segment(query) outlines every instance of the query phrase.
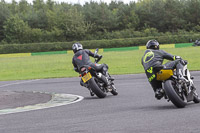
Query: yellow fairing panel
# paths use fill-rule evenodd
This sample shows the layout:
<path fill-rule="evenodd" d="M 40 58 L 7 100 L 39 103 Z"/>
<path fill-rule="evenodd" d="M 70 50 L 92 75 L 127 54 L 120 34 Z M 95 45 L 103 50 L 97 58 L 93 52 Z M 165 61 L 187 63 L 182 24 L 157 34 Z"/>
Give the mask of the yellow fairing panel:
<path fill-rule="evenodd" d="M 157 80 L 159 80 L 163 81 L 169 79 L 173 74 L 173 70 L 160 70 L 157 74 Z"/>

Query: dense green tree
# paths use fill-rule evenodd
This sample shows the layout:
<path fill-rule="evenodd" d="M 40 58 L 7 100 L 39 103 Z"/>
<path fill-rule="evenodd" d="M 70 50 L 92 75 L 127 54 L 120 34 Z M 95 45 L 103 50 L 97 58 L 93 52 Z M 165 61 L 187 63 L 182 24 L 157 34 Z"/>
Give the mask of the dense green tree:
<path fill-rule="evenodd" d="M 26 11 L 27 13 L 29 9 L 30 11 L 30 7 L 27 1 L 25 0 L 21 0 L 19 3 L 19 12 L 22 14 L 26 14 Z"/>
<path fill-rule="evenodd" d="M 92 23 L 96 26 L 92 27 L 96 29 L 93 29 L 99 31 L 104 31 L 106 30 L 111 31 L 117 27 L 118 26 L 117 19 L 118 21 L 115 11 L 113 11 L 109 10 L 109 9 L 107 4 L 102 2 L 99 4 L 96 2 L 90 2 L 92 3 L 87 3 L 84 5 L 84 9 L 85 19 L 91 23 Z"/>
<path fill-rule="evenodd" d="M 6 3 L 5 0 L 0 0 L 0 43 L 8 43 L 45 42 L 81 40 L 92 39 L 102 39 L 125 38 L 133 37 L 154 36 L 173 34 L 188 34 L 200 31 L 200 0 L 139 0 L 136 2 L 125 3 L 121 1 L 112 1 L 108 4 L 104 2 L 87 2 L 83 5 L 77 4 L 71 4 L 63 2 L 57 3 L 53 0 L 33 0 L 33 3 L 28 3 L 27 0 L 21 0 L 17 3 L 16 0 L 12 0 L 12 3 Z"/>
<path fill-rule="evenodd" d="M 55 2 L 51 0 L 47 0 L 46 4 L 47 8 L 48 9 L 53 11 Z"/>
<path fill-rule="evenodd" d="M 9 43 L 24 43 L 29 41 L 31 30 L 27 23 L 25 23 L 21 18 L 20 20 L 19 16 L 15 15 L 16 16 L 11 16 L 6 22 L 4 26 L 5 41 Z"/>
<path fill-rule="evenodd" d="M 165 25 L 165 29 L 166 27 L 165 31 L 174 31 L 172 32 L 179 30 L 177 29 L 182 29 L 185 24 L 185 22 L 181 13 L 184 13 L 182 12 L 181 12 L 183 8 L 183 7 L 181 2 L 177 0 L 166 0 L 165 7 L 164 5 L 165 11 L 164 17 Z"/>
<path fill-rule="evenodd" d="M 7 19 L 7 17 L 8 19 L 10 15 L 10 11 L 8 7 L 4 2 L 0 2 L 0 43 L 2 41 L 5 36 L 4 35 L 3 27 L 4 23 Z"/>
<path fill-rule="evenodd" d="M 136 2 L 136 11 L 135 11 L 138 16 L 140 21 L 139 26 L 140 30 L 141 29 L 148 27 L 152 27 L 157 28 L 160 30 L 160 26 L 161 27 L 163 26 L 165 22 L 163 21 L 164 19 L 164 10 L 165 10 L 164 8 L 165 0 L 139 0 L 137 4 Z M 162 28 L 161 29 L 162 31 Z"/>
<path fill-rule="evenodd" d="M 64 31 L 64 34 L 66 38 L 66 40 L 70 40 L 74 39 L 75 40 L 79 40 L 83 38 L 90 28 L 91 26 L 90 24 L 85 22 L 84 19 L 83 13 L 82 15 L 76 8 L 72 8 L 70 9 L 65 13 L 60 14 L 58 23 L 59 26 L 58 27 Z"/>
<path fill-rule="evenodd" d="M 11 4 L 7 4 L 11 13 L 12 13 L 12 15 L 18 14 L 18 12 L 19 14 L 18 9 L 19 11 L 17 3 L 15 0 L 12 0 L 12 3 Z"/>
<path fill-rule="evenodd" d="M 186 0 L 184 1 L 185 5 L 184 4 L 185 11 L 183 13 L 185 21 L 187 22 L 187 27 L 185 27 L 185 29 L 190 30 L 197 25 L 200 25 L 200 0 Z"/>
<path fill-rule="evenodd" d="M 131 6 L 126 5 L 122 5 L 118 7 L 118 11 L 117 16 L 119 17 L 118 21 L 120 29 L 127 29 L 131 28 L 132 29 L 136 29 L 136 28 L 139 24 L 139 20 L 138 16 L 135 12 L 134 8 L 129 7 Z"/>

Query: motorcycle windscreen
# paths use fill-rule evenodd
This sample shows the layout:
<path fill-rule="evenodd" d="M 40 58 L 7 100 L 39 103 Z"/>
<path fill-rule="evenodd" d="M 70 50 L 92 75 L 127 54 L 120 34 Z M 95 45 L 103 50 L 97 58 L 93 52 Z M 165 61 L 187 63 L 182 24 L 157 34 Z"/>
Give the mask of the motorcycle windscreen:
<path fill-rule="evenodd" d="M 91 73 L 89 71 L 87 74 L 82 77 L 83 82 L 85 83 L 92 78 Z"/>
<path fill-rule="evenodd" d="M 163 81 L 169 79 L 173 74 L 173 70 L 160 70 L 157 74 L 157 80 Z"/>

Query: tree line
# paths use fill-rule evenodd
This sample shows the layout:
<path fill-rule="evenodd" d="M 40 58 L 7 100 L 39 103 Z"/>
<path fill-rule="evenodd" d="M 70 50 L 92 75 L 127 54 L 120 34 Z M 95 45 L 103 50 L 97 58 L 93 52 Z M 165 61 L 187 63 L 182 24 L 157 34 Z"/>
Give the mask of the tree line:
<path fill-rule="evenodd" d="M 33 0 L 32 4 L 27 2 L 26 0 L 22 0 L 18 2 L 12 0 L 12 3 L 8 3 L 2 0 L 0 2 L 0 44 L 4 45 L 11 43 L 27 43 L 50 42 L 81 41 L 79 40 L 100 40 L 105 39 L 130 38 L 152 36 L 164 36 L 176 34 L 189 34 L 198 33 L 200 30 L 200 0 L 139 0 L 136 2 L 131 2 L 127 4 L 120 1 L 113 1 L 109 4 L 102 2 L 87 2 L 83 5 L 77 4 L 71 4 L 62 2 L 58 3 L 52 0 L 47 0 L 45 3 L 44 0 Z"/>

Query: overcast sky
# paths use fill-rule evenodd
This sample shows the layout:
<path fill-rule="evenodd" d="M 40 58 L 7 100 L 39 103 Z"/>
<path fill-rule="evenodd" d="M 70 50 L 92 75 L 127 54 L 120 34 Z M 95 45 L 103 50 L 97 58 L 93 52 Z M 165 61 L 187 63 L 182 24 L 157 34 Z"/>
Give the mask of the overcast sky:
<path fill-rule="evenodd" d="M 61 3 L 59 2 L 64 2 L 74 4 L 80 2 L 81 5 L 82 3 L 82 5 L 86 2 L 90 2 L 91 0 L 53 0 L 53 1 L 57 2 Z M 98 2 L 102 1 L 103 2 L 109 3 L 114 0 L 92 0 L 93 1 L 97 1 Z M 129 3 L 131 1 L 138 1 L 136 0 L 117 0 L 119 1 L 123 1 L 125 3 Z M 33 0 L 25 0 L 29 3 L 32 3 Z M 5 0 L 5 1 L 10 3 L 11 2 L 13 1 L 11 0 Z M 14 1 L 18 2 L 21 0 L 16 0 Z M 43 0 L 45 1 L 47 0 Z"/>

